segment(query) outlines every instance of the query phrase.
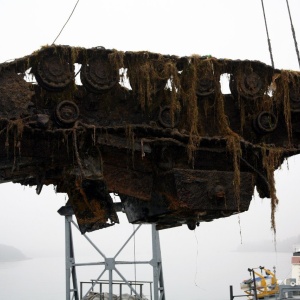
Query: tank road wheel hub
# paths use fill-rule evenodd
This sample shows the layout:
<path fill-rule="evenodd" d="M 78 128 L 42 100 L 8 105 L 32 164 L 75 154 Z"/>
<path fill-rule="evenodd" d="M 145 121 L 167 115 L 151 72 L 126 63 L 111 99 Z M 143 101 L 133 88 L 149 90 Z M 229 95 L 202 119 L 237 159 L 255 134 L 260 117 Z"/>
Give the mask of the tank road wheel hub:
<path fill-rule="evenodd" d="M 199 79 L 197 84 L 196 93 L 199 96 L 206 96 L 211 94 L 214 93 L 214 82 L 212 79 L 206 78 L 202 78 L 200 79 Z"/>
<path fill-rule="evenodd" d="M 277 118 L 272 112 L 264 111 L 259 114 L 254 122 L 254 127 L 257 132 L 261 134 L 265 134 L 273 132 L 276 129 L 277 125 Z"/>
<path fill-rule="evenodd" d="M 57 55 L 49 55 L 41 58 L 37 66 L 36 79 L 41 86 L 46 89 L 51 90 L 60 90 L 64 89 L 68 85 L 69 85 L 73 78 L 73 71 L 71 66 L 64 58 Z"/>
<path fill-rule="evenodd" d="M 237 73 L 231 75 L 230 78 L 230 89 L 232 93 L 233 94 L 242 96 L 249 99 L 254 99 L 263 96 L 263 95 L 265 91 L 266 87 L 262 79 L 257 73 L 252 71 L 250 73 L 249 71 L 246 73 L 242 72 L 242 73 L 237 72 Z"/>
<path fill-rule="evenodd" d="M 113 87 L 118 81 L 118 74 L 117 70 L 113 69 L 111 65 L 102 59 L 103 58 L 97 57 L 99 58 L 89 59 L 88 63 L 82 66 L 81 74 L 81 80 L 83 84 L 89 91 L 97 93 L 107 90 Z"/>
<path fill-rule="evenodd" d="M 262 92 L 263 84 L 261 78 L 257 73 L 253 72 L 252 73 L 243 75 L 243 79 L 241 82 L 240 89 L 241 87 L 241 94 L 246 97 L 256 97 L 261 96 L 263 91 Z"/>
<path fill-rule="evenodd" d="M 177 126 L 179 122 L 179 115 L 178 111 L 174 111 L 173 114 L 173 121 L 172 118 L 172 113 L 171 108 L 170 106 L 166 106 L 162 108 L 160 108 L 160 109 L 158 118 L 159 122 L 163 127 L 168 128 L 173 128 Z"/>
<path fill-rule="evenodd" d="M 77 105 L 74 102 L 66 100 L 61 102 L 57 105 L 55 112 L 55 118 L 60 125 L 66 125 L 68 126 L 73 125 L 78 118 L 79 116 L 79 109 Z"/>

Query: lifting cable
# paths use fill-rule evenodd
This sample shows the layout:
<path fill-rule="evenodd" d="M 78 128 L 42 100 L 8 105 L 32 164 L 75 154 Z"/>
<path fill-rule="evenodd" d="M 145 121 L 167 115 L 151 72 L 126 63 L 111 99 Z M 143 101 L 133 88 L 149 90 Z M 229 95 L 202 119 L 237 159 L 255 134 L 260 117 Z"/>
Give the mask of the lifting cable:
<path fill-rule="evenodd" d="M 263 1 L 264 0 L 261 0 L 261 1 L 263 12 L 265 25 L 267 37 L 269 50 L 272 66 L 274 69 L 274 64 L 272 52 L 271 44 L 268 31 L 267 23 L 266 19 L 264 6 Z"/>
<path fill-rule="evenodd" d="M 291 26 L 291 28 L 292 32 L 295 45 L 295 48 L 298 60 L 299 66 L 300 69 L 300 60 L 298 46 L 296 38 L 296 36 L 292 21 L 289 5 L 288 0 L 286 0 L 286 2 L 288 10 Z"/>
<path fill-rule="evenodd" d="M 62 32 L 72 16 L 80 0 L 77 0 L 77 1 L 69 17 L 65 23 L 57 36 L 53 42 L 52 45 L 54 44 Z"/>

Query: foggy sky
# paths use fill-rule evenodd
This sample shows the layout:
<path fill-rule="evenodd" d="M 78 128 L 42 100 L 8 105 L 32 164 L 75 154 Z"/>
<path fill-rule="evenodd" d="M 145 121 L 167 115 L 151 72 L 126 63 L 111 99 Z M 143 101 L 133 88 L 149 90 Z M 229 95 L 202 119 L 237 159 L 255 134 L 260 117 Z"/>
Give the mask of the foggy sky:
<path fill-rule="evenodd" d="M 270 65 L 270 60 L 260 0 L 213 0 L 207 1 L 197 0 L 173 1 L 163 0 L 117 0 L 113 1 L 81 0 L 73 16 L 55 44 L 89 47 L 103 46 L 109 49 L 140 51 L 145 50 L 167 54 L 184 55 L 210 55 L 220 58 L 260 60 Z M 63 194 L 56 194 L 53 186 L 44 187 L 41 194 L 37 196 L 34 188 L 26 188 L 18 184 L 0 184 L 0 243 L 17 247 L 28 256 L 64 256 L 64 220 L 56 211 L 65 204 L 67 197 Z M 168 269 L 177 262 L 186 261 L 185 267 L 195 270 L 196 252 L 232 251 L 256 241 L 260 241 L 273 246 L 274 235 L 270 228 L 270 199 L 262 199 L 256 194 L 247 212 L 224 219 L 202 224 L 193 232 L 185 227 L 165 230 L 160 233 L 162 250 Z M 0 0 L 0 62 L 27 55 L 47 44 L 51 44 L 68 17 L 76 1 Z M 277 240 L 283 240 L 300 234 L 300 210 L 299 187 L 300 157 L 292 157 L 289 161 L 289 171 L 286 165 L 276 173 L 276 186 L 279 203 L 276 215 L 277 233 Z M 264 0 L 274 58 L 276 68 L 299 70 L 286 7 L 285 0 Z M 127 224 L 125 216 L 121 217 L 121 224 L 105 230 L 99 239 L 99 233 L 92 234 L 111 252 L 109 245 L 113 246 L 112 236 L 116 236 L 115 240 L 132 232 L 132 225 Z M 296 33 L 300 44 L 300 1 L 289 0 L 290 6 Z M 78 246 L 79 253 L 87 253 L 88 249 L 83 243 Z M 146 235 L 136 241 L 142 245 L 148 243 Z M 139 255 L 143 255 L 141 248 Z"/>

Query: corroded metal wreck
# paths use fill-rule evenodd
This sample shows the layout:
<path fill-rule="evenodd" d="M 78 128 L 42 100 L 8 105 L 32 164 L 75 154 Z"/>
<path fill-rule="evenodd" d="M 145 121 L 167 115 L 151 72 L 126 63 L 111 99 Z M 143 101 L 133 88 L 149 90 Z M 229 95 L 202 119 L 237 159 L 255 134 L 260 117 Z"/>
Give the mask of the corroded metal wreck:
<path fill-rule="evenodd" d="M 273 213 L 277 202 L 273 174 L 286 157 L 300 153 L 300 74 L 296 72 L 277 70 L 258 61 L 244 61 L 195 56 L 181 57 L 144 52 L 122 52 L 100 48 L 87 49 L 64 46 L 48 46 L 23 58 L 0 64 L 0 182 L 13 182 L 31 186 L 36 185 L 38 194 L 44 185 L 54 184 L 58 192 L 67 193 L 82 232 L 90 231 L 112 225 L 118 221 L 115 207 L 109 193 L 117 193 L 120 197 L 123 209 L 131 223 L 156 223 L 158 229 L 187 224 L 192 229 L 200 222 L 225 217 L 248 210 L 255 186 L 261 197 L 271 197 Z M 223 75 L 228 76 L 231 94 L 221 94 L 220 79 Z"/>

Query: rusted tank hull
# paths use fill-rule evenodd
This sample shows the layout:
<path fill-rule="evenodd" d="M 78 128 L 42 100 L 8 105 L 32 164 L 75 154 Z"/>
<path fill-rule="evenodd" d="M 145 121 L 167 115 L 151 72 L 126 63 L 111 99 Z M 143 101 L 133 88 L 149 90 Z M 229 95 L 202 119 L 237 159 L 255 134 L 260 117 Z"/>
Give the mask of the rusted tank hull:
<path fill-rule="evenodd" d="M 115 224 L 118 219 L 110 193 L 118 193 L 122 202 L 123 209 L 131 223 L 156 223 L 158 228 L 167 228 L 187 224 L 192 229 L 200 222 L 226 217 L 247 210 L 256 186 L 261 197 L 270 197 L 274 206 L 277 201 L 273 177 L 273 173 L 286 157 L 299 153 L 300 76 L 298 72 L 279 71 L 259 62 L 223 60 L 207 57 L 180 57 L 143 52 L 119 52 L 114 50 L 73 48 L 66 46 L 51 46 L 42 49 L 27 57 L 0 65 L 0 182 L 10 181 L 27 185 L 36 185 L 39 193 L 44 184 L 54 184 L 59 192 L 67 192 L 82 232 L 90 231 Z M 230 77 L 231 95 L 223 95 L 220 86 L 220 79 L 223 73 Z"/>

